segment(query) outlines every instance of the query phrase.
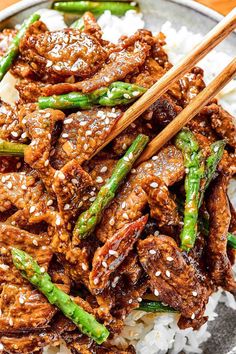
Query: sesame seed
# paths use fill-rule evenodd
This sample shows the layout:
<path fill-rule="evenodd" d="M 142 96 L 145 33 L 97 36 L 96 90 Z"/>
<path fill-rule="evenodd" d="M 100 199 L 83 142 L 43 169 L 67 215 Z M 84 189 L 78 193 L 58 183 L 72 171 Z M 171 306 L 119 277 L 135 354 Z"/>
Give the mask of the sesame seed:
<path fill-rule="evenodd" d="M 102 111 L 98 111 L 97 113 L 97 117 L 100 118 L 102 118 L 104 116 L 104 112 Z"/>
<path fill-rule="evenodd" d="M 134 159 L 133 158 L 133 154 L 134 153 L 130 152 L 129 157 L 130 160 Z"/>
<path fill-rule="evenodd" d="M 160 233 L 158 230 L 154 232 L 154 236 L 158 236 Z"/>
<path fill-rule="evenodd" d="M 133 300 L 131 299 L 127 302 L 130 304 L 132 304 Z"/>
<path fill-rule="evenodd" d="M 98 278 L 94 278 L 94 282 L 93 280 L 94 285 L 97 285 L 99 283 L 99 279 Z"/>
<path fill-rule="evenodd" d="M 32 213 L 36 210 L 36 207 L 35 206 L 31 206 L 29 212 Z"/>
<path fill-rule="evenodd" d="M 83 147 L 85 151 L 88 149 L 89 146 L 86 142 Z"/>
<path fill-rule="evenodd" d="M 125 150 L 127 149 L 127 144 L 124 143 L 122 146 L 122 149 Z"/>
<path fill-rule="evenodd" d="M 154 295 L 158 297 L 159 296 L 159 292 L 156 288 L 154 291 Z"/>
<path fill-rule="evenodd" d="M 21 138 L 23 138 L 23 139 L 27 137 L 28 136 L 26 132 L 25 132 L 21 134 Z"/>
<path fill-rule="evenodd" d="M 123 218 L 128 220 L 129 218 L 128 214 L 127 213 L 123 213 Z"/>
<path fill-rule="evenodd" d="M 124 161 L 129 162 L 129 158 L 126 156 L 122 159 L 124 159 Z"/>
<path fill-rule="evenodd" d="M 110 79 L 109 78 L 105 76 L 104 79 L 104 81 L 108 83 L 109 81 L 110 83 Z"/>
<path fill-rule="evenodd" d="M 88 124 L 87 123 L 86 121 L 81 121 L 80 123 L 80 127 L 81 125 L 82 127 Z"/>
<path fill-rule="evenodd" d="M 140 297 L 138 297 L 137 300 L 138 302 L 142 302 L 142 298 Z"/>
<path fill-rule="evenodd" d="M 103 183 L 103 178 L 100 176 L 99 175 L 96 179 L 96 182 L 99 183 Z"/>
<path fill-rule="evenodd" d="M 117 277 L 115 277 L 111 285 L 113 289 L 114 288 L 115 288 L 119 280 L 119 279 L 118 275 Z"/>
<path fill-rule="evenodd" d="M 12 182 L 8 182 L 7 185 L 8 189 L 11 189 L 13 187 Z"/>
<path fill-rule="evenodd" d="M 100 171 L 102 173 L 108 172 L 106 171 L 108 170 L 107 166 L 103 166 Z"/>
<path fill-rule="evenodd" d="M 24 304 L 25 301 L 23 296 L 21 294 L 19 298 L 19 303 L 22 304 Z"/>
<path fill-rule="evenodd" d="M 115 220 L 113 216 L 109 221 L 109 223 L 112 227 L 115 223 Z"/>
<path fill-rule="evenodd" d="M 82 207 L 83 203 L 83 201 L 81 201 L 78 206 L 80 209 Z"/>
<path fill-rule="evenodd" d="M 47 206 L 51 206 L 53 204 L 53 200 L 51 199 L 47 201 Z"/>
<path fill-rule="evenodd" d="M 35 238 L 32 242 L 35 246 L 38 246 L 38 242 Z"/>
<path fill-rule="evenodd" d="M 71 118 L 66 119 L 64 120 L 64 124 L 68 124 L 72 123 L 73 119 Z"/>
<path fill-rule="evenodd" d="M 107 263 L 104 261 L 103 260 L 102 265 L 105 269 L 106 268 L 108 267 Z"/>
<path fill-rule="evenodd" d="M 91 202 L 95 201 L 96 197 L 96 196 L 89 198 L 90 203 Z"/>
<path fill-rule="evenodd" d="M 161 271 L 157 271 L 155 274 L 156 277 L 157 275 L 157 277 L 161 275 Z"/>
<path fill-rule="evenodd" d="M 125 97 L 123 98 L 130 99 L 131 99 L 131 96 L 129 94 L 125 93 L 123 96 Z"/>
<path fill-rule="evenodd" d="M 44 273 L 45 272 L 45 268 L 43 267 L 41 267 L 40 270 L 41 273 Z"/>
<path fill-rule="evenodd" d="M 195 319 L 195 315 L 194 312 L 191 316 L 191 319 L 194 320 Z"/>
<path fill-rule="evenodd" d="M 13 326 L 13 321 L 11 317 L 9 320 L 9 325 L 12 326 Z"/>
<path fill-rule="evenodd" d="M 87 265 L 84 263 L 82 263 L 81 266 L 84 271 L 88 270 L 87 269 Z"/>
<path fill-rule="evenodd" d="M 51 113 L 47 112 L 46 112 L 44 116 L 46 117 L 44 118 L 50 118 L 51 117 Z"/>
<path fill-rule="evenodd" d="M 197 291 L 193 291 L 192 294 L 195 298 L 198 294 Z"/>
<path fill-rule="evenodd" d="M 67 133 L 63 133 L 62 136 L 62 138 L 68 138 L 69 135 Z"/>
<path fill-rule="evenodd" d="M 73 185 L 74 183 L 74 185 L 78 184 L 78 183 L 77 179 L 73 179 L 71 181 Z"/>
<path fill-rule="evenodd" d="M 168 256 L 166 259 L 168 259 L 166 260 L 172 262 L 174 260 L 173 257 Z"/>
<path fill-rule="evenodd" d="M 0 350 L 3 350 L 4 348 L 4 347 L 2 343 L 0 343 Z"/>
<path fill-rule="evenodd" d="M 133 168 L 131 171 L 132 174 L 134 174 L 138 171 L 137 170 Z"/>
<path fill-rule="evenodd" d="M 107 126 L 110 122 L 109 118 L 106 118 L 104 122 Z"/>
<path fill-rule="evenodd" d="M 51 139 L 51 134 L 49 132 L 47 136 L 50 141 Z"/>
<path fill-rule="evenodd" d="M 58 177 L 60 180 L 64 180 L 65 178 L 65 176 L 63 172 L 59 171 L 58 173 Z"/>
<path fill-rule="evenodd" d="M 61 219 L 59 215 L 57 215 L 56 218 L 56 224 L 58 227 L 61 223 Z"/>
<path fill-rule="evenodd" d="M 91 130 L 87 130 L 85 134 L 87 136 L 91 136 L 92 135 L 92 131 Z"/>
<path fill-rule="evenodd" d="M 1 178 L 2 183 L 5 183 L 6 180 L 4 176 Z"/>
<path fill-rule="evenodd" d="M 109 255 L 114 255 L 112 256 L 118 257 L 118 255 L 119 255 L 117 251 L 113 250 L 109 250 Z"/>
<path fill-rule="evenodd" d="M 27 120 L 26 119 L 22 119 L 22 124 L 26 124 L 27 122 Z"/>
<path fill-rule="evenodd" d="M 11 135 L 14 137 L 18 137 L 18 133 L 16 132 L 11 132 Z"/>
<path fill-rule="evenodd" d="M 135 91 L 131 94 L 135 97 L 139 96 L 140 92 L 139 94 L 139 91 Z"/>
<path fill-rule="evenodd" d="M 150 250 L 149 251 L 149 252 L 151 255 L 155 255 L 156 253 L 156 251 L 152 249 Z"/>
<path fill-rule="evenodd" d="M 169 279 L 171 275 L 169 270 L 166 270 L 166 275 Z"/>
<path fill-rule="evenodd" d="M 23 190 L 27 190 L 27 186 L 26 185 L 22 185 L 21 188 Z"/>
<path fill-rule="evenodd" d="M 70 209 L 70 205 L 69 204 L 65 204 L 64 209 L 65 210 L 69 210 Z"/>
<path fill-rule="evenodd" d="M 150 187 L 155 189 L 156 188 L 158 187 L 158 183 L 154 182 L 152 182 L 151 184 L 150 182 Z"/>
<path fill-rule="evenodd" d="M 49 160 L 47 160 L 44 162 L 44 166 L 47 167 L 49 164 Z"/>
<path fill-rule="evenodd" d="M 152 159 L 154 161 L 158 159 L 158 156 L 153 156 Z"/>
<path fill-rule="evenodd" d="M 126 207 L 126 202 L 122 202 L 121 207 L 123 209 L 127 208 Z"/>

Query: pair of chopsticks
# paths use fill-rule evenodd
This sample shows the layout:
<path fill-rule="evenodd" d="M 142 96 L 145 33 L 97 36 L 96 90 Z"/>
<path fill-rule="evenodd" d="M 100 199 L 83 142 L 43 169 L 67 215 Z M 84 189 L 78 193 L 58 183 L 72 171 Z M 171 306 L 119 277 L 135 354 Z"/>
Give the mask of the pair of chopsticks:
<path fill-rule="evenodd" d="M 96 153 L 102 149 L 134 121 L 145 111 L 179 79 L 188 71 L 231 33 L 236 27 L 236 7 L 218 24 L 205 36 L 202 42 L 198 45 L 178 64 L 173 67 L 163 76 L 138 100 L 128 109 L 117 123 L 108 138 Z M 193 99 L 191 103 L 149 143 L 137 163 L 140 163 L 150 158 L 175 135 L 214 97 L 218 94 L 221 89 L 235 77 L 236 73 L 236 58 L 234 58 L 228 66 L 197 96 Z"/>

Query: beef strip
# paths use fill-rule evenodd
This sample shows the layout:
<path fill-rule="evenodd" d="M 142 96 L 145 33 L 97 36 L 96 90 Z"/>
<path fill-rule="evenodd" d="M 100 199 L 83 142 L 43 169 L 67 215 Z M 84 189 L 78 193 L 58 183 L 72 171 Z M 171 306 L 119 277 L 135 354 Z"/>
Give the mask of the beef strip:
<path fill-rule="evenodd" d="M 124 260 L 132 249 L 134 245 L 141 233 L 147 221 L 147 217 L 142 217 L 136 221 L 125 226 L 116 233 L 105 244 L 105 245 L 96 251 L 93 260 L 92 270 L 90 274 L 90 288 L 94 294 L 98 294 L 102 292 L 108 285 L 110 276 Z"/>
<path fill-rule="evenodd" d="M 169 186 L 182 179 L 184 173 L 183 158 L 181 152 L 173 146 L 168 146 L 160 151 L 160 153 L 151 160 L 144 163 L 139 166 L 130 177 L 109 207 L 105 210 L 102 221 L 95 231 L 97 236 L 103 243 L 124 225 L 131 221 L 135 221 L 141 216 L 144 209 L 148 202 L 148 197 L 142 186 L 147 180 L 152 188 L 158 188 L 158 199 L 153 201 L 155 204 L 151 205 L 154 215 L 160 215 L 158 209 L 162 211 L 166 207 L 158 203 L 161 199 L 165 205 L 165 198 L 170 201 L 171 197 L 168 190 L 165 186 Z M 173 212 L 164 215 L 171 217 L 167 221 L 171 223 L 176 219 L 176 206 L 172 199 L 170 203 Z M 157 177 L 161 179 L 161 189 L 156 181 Z M 149 193 L 149 201 L 151 197 L 151 193 Z M 150 192 L 150 188 L 145 189 Z M 160 222 L 163 223 L 165 219 Z"/>
<path fill-rule="evenodd" d="M 123 49 L 120 51 L 112 53 L 109 57 L 109 61 L 92 77 L 81 82 L 78 82 L 74 84 L 64 83 L 46 87 L 42 92 L 47 96 L 54 94 L 60 94 L 73 91 L 81 91 L 85 93 L 93 91 L 101 87 L 105 87 L 109 86 L 112 82 L 122 80 L 129 74 L 144 63 L 150 51 L 150 45 L 144 42 L 137 40 L 134 45 L 126 49 Z"/>
<path fill-rule="evenodd" d="M 73 354 L 135 354 L 135 349 L 131 346 L 130 346 L 125 350 L 120 350 L 117 348 L 113 346 L 108 343 L 105 343 L 101 345 L 98 345 L 95 343 L 89 338 L 83 335 L 76 333 L 71 332 L 73 333 L 67 333 L 63 334 L 63 338 L 67 344 Z"/>
<path fill-rule="evenodd" d="M 211 122 L 212 128 L 223 138 L 227 140 L 228 144 L 235 148 L 236 148 L 236 122 L 235 117 L 234 117 L 226 111 L 220 106 L 214 103 L 209 106 L 208 107 L 209 116 L 209 118 Z"/>
<path fill-rule="evenodd" d="M 96 107 L 90 110 L 79 112 L 72 114 L 65 119 L 62 132 L 55 149 L 55 152 L 52 158 L 52 163 L 56 168 L 60 168 L 67 162 L 74 158 L 77 158 L 80 164 L 90 159 L 95 152 L 104 142 L 121 115 L 121 111 L 119 109 L 102 107 L 102 109 Z"/>
<path fill-rule="evenodd" d="M 0 297 L 0 307 L 1 311 L 0 324 L 1 331 L 19 331 L 25 329 L 38 328 L 42 328 L 46 326 L 50 321 L 55 314 L 56 310 L 41 293 L 34 289 L 29 286 L 21 286 L 20 289 L 17 285 L 7 284 L 2 286 L 3 288 Z"/>
<path fill-rule="evenodd" d="M 10 105 L 0 100 L 0 138 L 5 140 L 21 142 L 23 143 L 27 141 L 27 136 L 26 134 L 22 135 L 23 134 L 23 130 L 20 124 L 19 123 L 16 107 Z"/>
<path fill-rule="evenodd" d="M 227 235 L 231 219 L 230 210 L 227 194 L 227 178 L 220 175 L 214 182 L 210 188 L 206 202 L 208 211 L 210 216 L 210 229 L 208 241 L 208 248 L 207 257 L 210 275 L 214 283 L 218 286 L 220 286 L 224 289 L 232 292 L 236 292 L 236 285 L 231 264 L 227 255 Z"/>
<path fill-rule="evenodd" d="M 38 354 L 42 354 L 41 349 L 50 344 L 52 345 L 55 342 L 59 340 L 57 333 L 54 331 L 44 330 L 39 333 L 31 333 L 27 334 L 27 332 L 16 335 L 6 334 L 1 337 L 1 343 L 4 348 L 3 354 L 7 353 L 8 354 L 27 354 L 31 353 Z"/>
<path fill-rule="evenodd" d="M 87 34 L 96 38 L 100 43 L 104 42 L 102 40 L 102 32 L 101 28 L 98 24 L 95 17 L 94 16 L 91 12 L 85 12 L 83 16 L 83 21 L 84 25 L 83 32 Z"/>
<path fill-rule="evenodd" d="M 207 319 L 203 319 L 204 312 L 208 299 L 208 292 L 203 284 L 201 284 L 192 265 L 188 265 L 184 259 L 180 249 L 172 238 L 163 235 L 158 237 L 152 236 L 138 242 L 138 252 L 140 261 L 150 278 L 150 285 L 153 292 L 157 296 L 165 303 L 181 312 L 181 316 L 187 319 L 195 329 L 199 328 Z"/>
<path fill-rule="evenodd" d="M 63 120 L 65 116 L 64 113 L 58 110 L 47 109 L 45 110 L 38 110 L 25 116 L 21 121 L 23 126 L 31 140 L 30 144 L 25 150 L 24 154 L 24 158 L 25 162 L 29 164 L 33 169 L 37 170 L 40 177 L 49 191 L 51 190 L 52 181 L 54 174 L 54 169 L 50 166 L 49 161 L 50 154 L 51 148 L 51 139 L 53 130 L 56 122 Z"/>
<path fill-rule="evenodd" d="M 57 197 L 57 202 L 59 211 L 65 220 L 69 219 L 78 215 L 79 210 L 83 204 L 83 197 L 86 197 L 90 191 L 93 184 L 92 180 L 89 174 L 83 170 L 77 160 L 71 160 L 59 171 L 54 176 L 53 189 Z"/>
<path fill-rule="evenodd" d="M 20 43 L 20 50 L 21 58 L 27 63 L 29 63 L 33 71 L 42 78 L 46 78 L 49 83 L 51 76 L 53 80 L 57 79 L 61 81 L 65 78 L 69 77 L 72 75 L 82 78 L 88 77 L 94 74 L 102 65 L 106 59 L 108 54 L 96 38 L 89 34 L 76 29 L 69 28 L 58 31 L 50 32 L 46 30 L 44 33 L 35 33 L 34 29 L 37 23 L 29 27 L 26 34 Z"/>

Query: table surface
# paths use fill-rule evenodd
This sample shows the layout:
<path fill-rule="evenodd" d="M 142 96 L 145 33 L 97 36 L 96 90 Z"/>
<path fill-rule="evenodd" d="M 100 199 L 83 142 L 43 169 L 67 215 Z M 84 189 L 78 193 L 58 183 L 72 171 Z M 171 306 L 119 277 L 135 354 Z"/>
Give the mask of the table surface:
<path fill-rule="evenodd" d="M 199 0 L 197 1 L 207 6 L 212 8 L 217 11 L 225 15 L 236 6 L 236 0 Z M 0 10 L 1 10 L 19 1 L 17 0 L 1 0 L 0 3 Z"/>

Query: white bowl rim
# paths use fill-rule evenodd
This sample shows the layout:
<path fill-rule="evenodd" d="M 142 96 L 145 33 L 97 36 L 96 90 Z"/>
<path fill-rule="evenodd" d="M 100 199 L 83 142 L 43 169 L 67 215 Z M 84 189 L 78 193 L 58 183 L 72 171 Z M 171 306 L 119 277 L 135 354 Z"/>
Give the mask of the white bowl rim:
<path fill-rule="evenodd" d="M 41 1 L 43 0 L 22 0 L 18 2 L 17 3 L 10 6 L 0 12 L 0 22 L 5 20 L 11 17 L 24 10 L 33 6 L 43 4 L 41 3 L 47 2 L 47 0 Z M 217 12 L 193 0 L 168 0 L 175 3 L 176 3 L 194 10 L 202 14 L 207 16 L 212 19 L 218 22 L 223 18 L 223 16 Z"/>

